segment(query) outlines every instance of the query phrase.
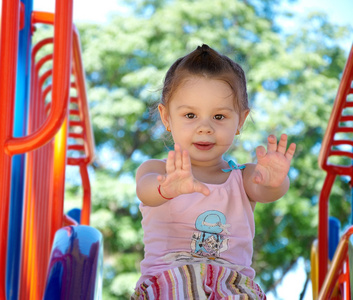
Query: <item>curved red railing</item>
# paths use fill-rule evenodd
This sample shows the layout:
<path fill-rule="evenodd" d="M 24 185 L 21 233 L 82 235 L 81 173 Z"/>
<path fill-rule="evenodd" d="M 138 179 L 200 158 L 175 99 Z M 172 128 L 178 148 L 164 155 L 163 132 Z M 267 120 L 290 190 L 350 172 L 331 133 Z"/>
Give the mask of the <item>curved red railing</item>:
<path fill-rule="evenodd" d="M 67 114 L 69 94 L 71 70 L 72 31 L 73 26 L 72 19 L 72 13 L 73 5 L 72 1 L 56 1 L 55 15 L 47 13 L 33 13 L 33 22 L 36 22 L 38 15 L 45 15 L 44 20 L 48 17 L 53 16 L 55 25 L 54 30 L 54 47 L 53 70 L 53 74 L 59 74 L 53 76 L 52 99 L 50 114 L 46 120 L 38 130 L 26 137 L 14 138 L 9 139 L 5 144 L 5 150 L 8 155 L 24 153 L 37 148 L 52 139 L 59 129 Z"/>
<path fill-rule="evenodd" d="M 85 142 L 85 156 L 80 158 L 79 157 L 80 163 L 85 162 L 83 163 L 88 164 L 92 162 L 94 158 L 94 140 L 93 131 L 91 125 L 89 112 L 88 101 L 86 92 L 85 79 L 84 75 L 85 73 L 82 60 L 81 51 L 81 45 L 78 32 L 76 27 L 74 25 L 73 38 L 73 70 L 75 74 L 75 83 L 76 89 L 78 93 L 78 97 L 80 110 L 80 118 L 83 122 L 82 130 L 83 138 Z"/>
<path fill-rule="evenodd" d="M 329 158 L 333 156 L 339 156 L 353 159 L 353 154 L 345 150 L 342 146 L 353 146 L 353 141 L 335 135 L 340 134 L 353 133 L 353 126 L 347 122 L 353 122 L 353 114 L 344 110 L 346 109 L 353 108 L 353 98 L 348 100 L 348 96 L 353 94 L 352 82 L 353 78 L 353 47 L 352 47 L 344 70 L 327 128 L 323 140 L 319 158 L 319 164 L 321 168 L 327 172 L 326 176 L 319 200 L 319 213 L 318 236 L 318 278 L 318 287 L 320 291 L 327 273 L 328 265 L 328 205 L 330 192 L 336 176 L 349 176 L 351 179 L 353 175 L 353 166 L 340 165 L 330 164 Z"/>
<path fill-rule="evenodd" d="M 73 42 L 73 71 L 75 75 L 75 79 L 74 86 L 77 91 L 77 97 L 72 98 L 72 102 L 76 103 L 78 107 L 78 111 L 72 111 L 69 113 L 78 116 L 81 121 L 82 122 L 70 121 L 68 126 L 77 126 L 81 127 L 81 132 L 78 136 L 75 132 L 69 132 L 69 137 L 76 138 L 80 138 L 84 141 L 83 148 L 77 148 L 85 153 L 79 158 L 68 157 L 68 165 L 77 165 L 80 169 L 83 191 L 83 203 L 81 213 L 81 225 L 89 225 L 89 220 L 91 208 L 91 191 L 89 178 L 87 169 L 87 165 L 93 161 L 94 155 L 94 138 L 90 120 L 88 103 L 85 84 L 84 71 L 81 53 L 82 53 L 80 44 L 79 35 L 76 27 L 74 27 Z M 69 145 L 69 150 L 72 149 L 74 145 Z"/>

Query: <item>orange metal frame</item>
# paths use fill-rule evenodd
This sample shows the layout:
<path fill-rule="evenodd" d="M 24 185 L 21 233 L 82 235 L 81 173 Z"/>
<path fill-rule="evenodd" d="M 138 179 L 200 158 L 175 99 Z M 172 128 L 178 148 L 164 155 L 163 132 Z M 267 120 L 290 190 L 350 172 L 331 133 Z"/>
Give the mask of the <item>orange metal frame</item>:
<path fill-rule="evenodd" d="M 72 0 L 56 2 L 55 14 L 38 12 L 32 12 L 32 26 L 37 23 L 54 24 L 54 38 L 45 39 L 32 48 L 31 95 L 29 121 L 29 135 L 18 138 L 13 137 L 13 117 L 15 96 L 18 37 L 20 26 L 20 8 L 24 9 L 19 0 L 3 0 L 1 26 L 1 44 L 0 53 L 1 57 L 0 74 L 0 109 L 2 117 L 0 119 L 0 243 L 0 299 L 6 299 L 5 281 L 8 234 L 10 191 L 11 159 L 12 155 L 28 152 L 26 180 L 26 190 L 23 233 L 23 253 L 21 269 L 20 299 L 41 299 L 43 295 L 47 267 L 51 246 L 55 232 L 65 224 L 75 223 L 71 218 L 64 216 L 63 209 L 66 164 L 77 165 L 80 169 L 83 188 L 83 203 L 81 215 L 81 224 L 89 225 L 90 205 L 90 186 L 87 169 L 88 164 L 94 159 L 94 141 L 90 121 L 79 38 L 78 33 L 72 22 Z M 36 62 L 36 55 L 41 48 L 49 44 L 53 44 L 53 54 L 47 55 Z M 40 70 L 47 63 L 52 63 L 52 69 L 40 74 Z M 68 150 L 79 151 L 79 157 L 67 157 Z M 45 105 L 45 100 L 51 92 L 51 102 Z M 49 80 L 53 84 L 45 84 Z"/>
<path fill-rule="evenodd" d="M 340 146 L 346 145 L 353 146 L 353 141 L 346 139 L 337 139 L 336 134 L 353 133 L 353 126 L 349 122 L 353 122 L 353 113 L 345 111 L 344 110 L 348 108 L 353 108 L 353 99 L 348 100 L 348 96 L 353 94 L 352 82 L 353 78 L 353 47 L 352 47 L 344 70 L 329 122 L 322 144 L 321 151 L 319 157 L 319 163 L 322 169 L 327 172 L 322 191 L 321 190 L 319 201 L 318 247 L 318 286 L 319 292 L 322 288 L 326 296 L 328 282 L 332 282 L 331 278 L 325 281 L 328 269 L 328 209 L 329 198 L 332 186 L 335 180 L 336 176 L 349 176 L 352 180 L 353 172 L 353 166 L 335 165 L 329 163 L 329 158 L 333 156 L 341 156 L 353 159 L 353 153 L 341 149 Z M 346 257 L 346 251 L 341 250 L 342 257 L 336 259 L 331 267 L 329 276 L 333 276 L 336 281 L 338 274 L 338 270 L 342 273 L 342 265 Z M 351 229 L 346 233 L 351 234 Z M 326 285 L 323 288 L 324 280 Z M 329 299 L 324 297 L 319 299 Z M 332 288 L 331 283 L 328 287 Z M 345 239 L 346 235 L 342 237 Z"/>

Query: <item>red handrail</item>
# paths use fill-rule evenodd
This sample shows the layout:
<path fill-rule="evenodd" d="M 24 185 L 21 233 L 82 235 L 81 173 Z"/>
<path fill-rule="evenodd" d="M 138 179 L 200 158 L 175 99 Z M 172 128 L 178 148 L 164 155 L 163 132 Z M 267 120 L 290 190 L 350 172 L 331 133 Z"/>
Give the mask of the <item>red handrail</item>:
<path fill-rule="evenodd" d="M 319 212 L 318 235 L 318 259 L 319 263 L 318 280 L 318 288 L 321 289 L 327 273 L 328 265 L 328 204 L 330 192 L 336 176 L 341 176 L 343 175 L 352 177 L 353 173 L 353 166 L 335 165 L 329 163 L 330 156 L 342 156 L 352 158 L 352 154 L 344 150 L 340 150 L 337 146 L 344 145 L 352 145 L 352 141 L 347 141 L 343 139 L 335 139 L 335 134 L 338 133 L 352 132 L 352 126 L 343 126 L 342 123 L 350 120 L 351 116 L 343 115 L 344 108 L 352 107 L 352 102 L 347 100 L 347 96 L 353 93 L 352 85 L 353 75 L 353 45 L 348 57 L 331 114 L 323 140 L 321 149 L 318 160 L 321 168 L 327 172 L 326 178 L 319 199 Z"/>
<path fill-rule="evenodd" d="M 75 150 L 75 149 L 84 151 L 84 155 L 78 158 L 68 157 L 67 163 L 70 165 L 77 165 L 80 169 L 83 191 L 83 203 L 81 213 L 81 224 L 86 225 L 90 224 L 89 220 L 91 208 L 91 190 L 89 178 L 87 170 L 87 166 L 94 158 L 94 140 L 93 131 L 91 126 L 88 103 L 85 84 L 84 71 L 81 54 L 81 49 L 78 31 L 74 26 L 73 39 L 73 71 L 75 75 L 75 79 L 74 86 L 77 91 L 77 97 L 70 99 L 78 105 L 78 110 L 72 110 L 73 115 L 79 116 L 80 121 L 70 121 L 69 125 L 74 126 L 79 126 L 82 130 L 79 136 L 84 140 L 84 145 L 72 145 L 68 148 Z M 74 137 L 75 133 L 69 133 L 69 137 Z"/>
<path fill-rule="evenodd" d="M 347 95 L 353 92 L 351 85 L 352 80 L 353 76 L 353 44 L 350 52 L 342 77 L 336 97 L 332 111 L 325 134 L 323 139 L 318 161 L 322 169 L 326 170 L 331 167 L 328 162 L 328 158 L 332 155 L 332 146 L 333 144 L 337 145 L 337 141 L 334 142 L 334 135 L 342 129 L 339 125 L 339 121 L 342 120 L 342 112 L 345 107 L 349 107 L 349 104 L 347 104 L 346 99 Z M 349 129 L 352 130 L 352 128 Z"/>
<path fill-rule="evenodd" d="M 83 203 L 81 213 L 81 219 L 80 221 L 82 225 L 89 225 L 90 223 L 91 202 L 91 191 L 89 178 L 86 164 L 81 164 L 80 167 L 80 172 L 82 181 L 83 193 Z"/>
<path fill-rule="evenodd" d="M 41 146 L 51 140 L 59 129 L 67 115 L 68 104 L 70 83 L 71 67 L 72 32 L 73 25 L 72 20 L 72 13 L 73 5 L 72 1 L 56 1 L 55 15 L 47 13 L 38 13 L 50 19 L 53 15 L 55 24 L 54 31 L 54 45 L 53 76 L 52 99 L 50 114 L 47 119 L 38 130 L 26 137 L 14 138 L 9 139 L 5 144 L 5 150 L 8 155 L 12 155 L 27 152 Z M 37 13 L 33 13 L 33 21 L 36 21 Z"/>
<path fill-rule="evenodd" d="M 80 108 L 81 118 L 84 123 L 83 128 L 83 132 L 85 144 L 85 154 L 84 161 L 87 165 L 93 161 L 95 153 L 94 152 L 94 140 L 93 131 L 91 126 L 89 110 L 84 75 L 85 73 L 82 60 L 81 51 L 81 45 L 78 32 L 76 27 L 74 25 L 73 38 L 73 68 L 75 75 L 75 83 L 78 94 L 78 99 Z"/>

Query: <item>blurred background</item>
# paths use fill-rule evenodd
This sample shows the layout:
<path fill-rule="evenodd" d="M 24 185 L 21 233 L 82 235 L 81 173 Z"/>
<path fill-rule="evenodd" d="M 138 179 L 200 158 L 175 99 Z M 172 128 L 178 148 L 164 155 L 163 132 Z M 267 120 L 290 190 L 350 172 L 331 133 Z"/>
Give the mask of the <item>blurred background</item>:
<path fill-rule="evenodd" d="M 297 151 L 290 170 L 291 188 L 282 200 L 269 204 L 258 204 L 255 211 L 256 233 L 254 248 L 253 266 L 257 272 L 257 281 L 267 293 L 269 299 L 311 299 L 310 280 L 310 247 L 317 234 L 318 210 L 317 203 L 324 176 L 317 163 L 320 147 L 350 47 L 353 41 L 353 23 L 349 14 L 353 9 L 351 0 L 319 1 L 259 0 L 119 0 L 90 1 L 74 0 L 74 21 L 80 32 L 85 70 L 87 75 L 87 87 L 96 144 L 96 159 L 90 170 L 92 185 L 92 210 L 91 225 L 103 232 L 105 257 L 103 300 L 128 299 L 139 277 L 139 264 L 143 256 L 141 221 L 135 190 L 134 174 L 139 164 L 149 158 L 164 158 L 169 141 L 163 138 L 164 128 L 152 113 L 154 105 L 159 99 L 164 75 L 169 66 L 177 59 L 203 43 L 207 44 L 241 64 L 246 71 L 252 112 L 242 132 L 227 155 L 236 159 L 239 164 L 255 161 L 255 147 L 266 142 L 267 135 L 287 133 L 291 142 L 297 143 Z M 348 186 L 342 178 L 334 185 L 331 198 L 330 214 L 340 220 L 343 227 L 348 223 L 350 210 Z M 66 184 L 66 210 L 81 206 L 80 176 L 68 167 L 68 178 Z M 34 10 L 53 11 L 55 1 L 34 0 Z"/>

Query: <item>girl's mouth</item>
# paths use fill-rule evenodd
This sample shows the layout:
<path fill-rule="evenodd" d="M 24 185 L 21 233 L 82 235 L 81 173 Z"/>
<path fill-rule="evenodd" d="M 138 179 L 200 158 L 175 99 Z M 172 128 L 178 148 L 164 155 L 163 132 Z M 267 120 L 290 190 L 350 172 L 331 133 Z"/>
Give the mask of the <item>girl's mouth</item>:
<path fill-rule="evenodd" d="M 194 143 L 194 146 L 199 150 L 208 150 L 212 149 L 215 144 L 214 143 L 206 142 L 197 142 L 199 143 Z"/>

